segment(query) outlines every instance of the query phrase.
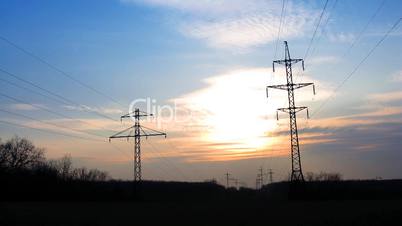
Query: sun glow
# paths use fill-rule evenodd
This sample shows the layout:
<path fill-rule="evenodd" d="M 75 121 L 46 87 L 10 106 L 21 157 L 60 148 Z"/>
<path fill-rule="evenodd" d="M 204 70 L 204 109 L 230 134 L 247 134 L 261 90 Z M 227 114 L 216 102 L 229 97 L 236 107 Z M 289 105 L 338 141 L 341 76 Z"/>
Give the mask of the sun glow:
<path fill-rule="evenodd" d="M 196 117 L 197 124 L 202 125 L 204 129 L 200 138 L 204 142 L 208 143 L 211 148 L 215 150 L 224 150 L 229 153 L 250 152 L 265 148 L 274 142 L 274 138 L 269 136 L 268 133 L 274 131 L 277 125 L 276 121 L 273 117 L 275 110 L 280 103 L 274 98 L 268 102 L 265 91 L 265 87 L 269 79 L 270 73 L 268 68 L 258 69 L 239 70 L 226 74 L 210 78 L 204 81 L 209 85 L 207 87 L 189 94 L 179 99 L 179 102 L 194 112 L 203 112 Z"/>

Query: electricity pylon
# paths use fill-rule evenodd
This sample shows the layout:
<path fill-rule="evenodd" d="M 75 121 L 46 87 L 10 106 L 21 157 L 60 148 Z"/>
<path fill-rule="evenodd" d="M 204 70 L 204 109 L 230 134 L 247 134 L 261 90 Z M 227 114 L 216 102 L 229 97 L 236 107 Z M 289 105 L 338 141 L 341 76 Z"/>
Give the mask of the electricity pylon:
<path fill-rule="evenodd" d="M 262 165 L 259 169 L 259 174 L 256 176 L 260 179 L 261 189 L 264 185 L 264 177 L 263 168 Z"/>
<path fill-rule="evenodd" d="M 149 114 L 145 112 L 141 111 L 137 108 L 132 112 L 127 114 L 120 117 L 121 121 L 124 118 L 134 118 L 134 125 L 128 128 L 109 137 L 109 141 L 116 138 L 126 138 L 127 140 L 132 137 L 134 138 L 134 182 L 140 182 L 142 178 L 141 167 L 141 137 L 146 137 L 146 140 L 150 136 L 163 136 L 167 137 L 166 133 L 161 132 L 156 130 L 145 127 L 140 125 L 140 118 L 143 117 L 153 116 L 153 114 Z M 151 131 L 151 133 L 145 131 L 144 128 Z M 128 135 L 124 133 L 129 132 Z"/>
<path fill-rule="evenodd" d="M 229 188 L 230 176 L 230 174 L 228 173 L 225 174 L 226 178 L 226 188 Z"/>
<path fill-rule="evenodd" d="M 281 60 L 273 60 L 273 70 L 275 73 L 275 64 L 280 64 L 285 66 L 286 72 L 287 84 L 267 86 L 266 92 L 268 98 L 268 89 L 271 88 L 283 90 L 287 90 L 288 94 L 288 100 L 289 106 L 286 108 L 279 108 L 277 111 L 277 120 L 279 120 L 278 111 L 281 111 L 289 114 L 290 122 L 290 129 L 291 151 L 291 160 L 292 164 L 291 181 L 296 182 L 304 181 L 302 170 L 300 155 L 299 140 L 297 127 L 296 114 L 298 112 L 307 109 L 307 118 L 309 118 L 309 115 L 307 107 L 295 107 L 294 90 L 297 89 L 302 88 L 313 84 L 313 92 L 315 95 L 315 88 L 313 83 L 293 83 L 292 69 L 292 65 L 301 61 L 303 70 L 304 70 L 304 59 L 291 59 L 287 41 L 285 41 L 285 59 Z"/>
<path fill-rule="evenodd" d="M 269 183 L 272 184 L 273 182 L 273 174 L 274 174 L 272 169 L 268 169 L 270 170 L 266 173 L 269 175 Z"/>
<path fill-rule="evenodd" d="M 260 179 L 258 175 L 257 174 L 256 183 L 256 189 L 257 191 L 260 187 Z"/>

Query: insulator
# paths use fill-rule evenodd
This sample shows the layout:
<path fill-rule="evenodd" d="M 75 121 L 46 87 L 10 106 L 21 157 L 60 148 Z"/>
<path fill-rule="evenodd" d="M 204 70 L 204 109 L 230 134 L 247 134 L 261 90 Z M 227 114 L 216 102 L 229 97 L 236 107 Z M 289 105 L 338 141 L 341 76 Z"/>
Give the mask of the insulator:
<path fill-rule="evenodd" d="M 313 86 L 313 94 L 316 95 L 316 91 L 314 83 Z"/>
<path fill-rule="evenodd" d="M 273 62 L 272 64 L 273 72 L 275 72 L 275 63 Z"/>
<path fill-rule="evenodd" d="M 268 94 L 268 86 L 266 89 L 266 93 L 267 99 L 269 97 Z"/>
<path fill-rule="evenodd" d="M 302 68 L 304 72 L 305 69 L 304 60 L 302 60 Z"/>
<path fill-rule="evenodd" d="M 310 118 L 309 113 L 308 107 L 306 110 L 307 112 L 307 119 L 309 119 Z"/>
<path fill-rule="evenodd" d="M 279 119 L 278 111 L 276 112 L 277 122 Z"/>

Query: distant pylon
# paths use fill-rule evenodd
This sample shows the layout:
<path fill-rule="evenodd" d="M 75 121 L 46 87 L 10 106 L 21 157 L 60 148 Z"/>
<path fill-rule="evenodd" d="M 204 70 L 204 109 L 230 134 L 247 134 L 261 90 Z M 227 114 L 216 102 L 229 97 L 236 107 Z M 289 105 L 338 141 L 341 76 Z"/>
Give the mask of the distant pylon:
<path fill-rule="evenodd" d="M 256 183 L 256 189 L 257 191 L 260 187 L 260 179 L 258 175 L 257 174 Z"/>
<path fill-rule="evenodd" d="M 261 189 L 264 185 L 264 176 L 263 169 L 262 165 L 259 169 L 258 179 L 259 177 L 260 179 L 260 183 Z"/>
<path fill-rule="evenodd" d="M 273 174 L 274 174 L 272 170 L 273 169 L 269 169 L 268 173 L 267 173 L 269 176 L 269 183 L 272 184 L 273 182 Z"/>
<path fill-rule="evenodd" d="M 292 164 L 291 181 L 293 182 L 304 181 L 302 170 L 300 155 L 299 141 L 298 134 L 296 117 L 296 113 L 302 110 L 307 109 L 307 118 L 309 118 L 309 115 L 307 107 L 296 107 L 294 97 L 294 90 L 301 88 L 306 86 L 313 85 L 313 92 L 315 95 L 315 88 L 313 83 L 299 83 L 297 84 L 293 83 L 292 68 L 292 64 L 302 61 L 302 66 L 304 71 L 304 59 L 291 59 L 287 41 L 285 41 L 285 60 L 273 60 L 273 71 L 275 71 L 275 63 L 284 65 L 286 69 L 287 84 L 281 85 L 277 85 L 267 86 L 267 98 L 268 96 L 268 89 L 271 88 L 283 90 L 287 90 L 288 94 L 288 101 L 289 105 L 288 108 L 279 108 L 277 112 L 277 120 L 279 120 L 278 111 L 282 111 L 289 114 L 290 122 L 290 129 L 291 151 L 291 160 Z"/>
<path fill-rule="evenodd" d="M 230 176 L 230 174 L 228 173 L 225 174 L 226 178 L 226 188 L 229 188 Z"/>
<path fill-rule="evenodd" d="M 140 118 L 143 117 L 151 116 L 153 115 L 142 111 L 140 111 L 137 107 L 134 112 L 121 116 L 121 120 L 124 118 L 130 118 L 134 117 L 135 121 L 133 126 L 128 128 L 109 137 L 109 141 L 115 138 L 127 138 L 127 140 L 132 137 L 134 138 L 134 182 L 139 182 L 142 180 L 141 163 L 141 137 L 158 136 L 165 136 L 166 139 L 166 133 L 160 132 L 140 125 Z M 151 131 L 151 133 L 145 132 L 144 128 Z M 124 133 L 129 131 L 129 135 L 124 135 Z M 134 135 L 132 135 L 132 128 L 134 131 Z"/>

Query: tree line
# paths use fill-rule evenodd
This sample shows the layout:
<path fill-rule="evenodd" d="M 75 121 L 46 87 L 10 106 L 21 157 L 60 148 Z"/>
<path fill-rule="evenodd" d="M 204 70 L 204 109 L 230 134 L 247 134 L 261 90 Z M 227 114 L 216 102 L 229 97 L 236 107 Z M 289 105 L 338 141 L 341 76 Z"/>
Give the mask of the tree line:
<path fill-rule="evenodd" d="M 95 181 L 104 181 L 112 179 L 107 172 L 96 169 L 88 169 L 85 167 L 74 168 L 71 156 L 70 155 L 66 155 L 59 159 L 48 160 L 45 156 L 45 149 L 37 147 L 28 139 L 15 136 L 4 142 L 0 138 L 0 172 L 3 174 L 19 174 L 23 173 L 33 175 L 37 175 L 46 176 L 63 180 Z"/>

